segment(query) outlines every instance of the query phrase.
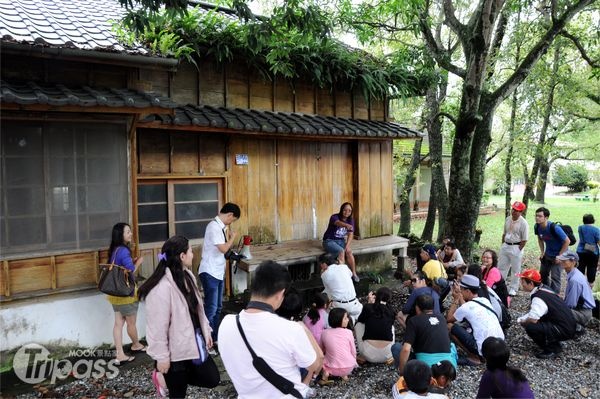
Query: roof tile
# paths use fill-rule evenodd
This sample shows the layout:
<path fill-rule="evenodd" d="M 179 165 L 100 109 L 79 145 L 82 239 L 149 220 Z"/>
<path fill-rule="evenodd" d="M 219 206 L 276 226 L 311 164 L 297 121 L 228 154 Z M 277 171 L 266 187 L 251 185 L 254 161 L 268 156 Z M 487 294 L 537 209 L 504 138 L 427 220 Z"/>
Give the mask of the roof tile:
<path fill-rule="evenodd" d="M 175 116 L 163 115 L 156 114 L 147 116 L 141 123 L 161 122 L 161 124 L 172 124 L 180 126 L 214 127 L 236 131 L 255 132 L 299 136 L 324 136 L 364 138 L 381 138 L 388 139 L 420 137 L 424 135 L 417 131 L 393 122 L 361 120 L 292 113 L 251 110 L 238 108 L 234 109 L 221 107 L 187 105 L 175 108 Z"/>
<path fill-rule="evenodd" d="M 143 108 L 158 107 L 169 109 L 175 108 L 176 104 L 168 98 L 149 92 L 144 92 L 123 88 L 115 88 L 109 89 L 103 88 L 79 87 L 71 88 L 58 84 L 49 85 L 31 82 L 21 83 L 7 82 L 3 80 L 0 84 L 0 103 L 15 103 L 24 105 L 33 104 L 47 104 L 59 106 L 73 105 L 87 107 L 98 106 Z"/>

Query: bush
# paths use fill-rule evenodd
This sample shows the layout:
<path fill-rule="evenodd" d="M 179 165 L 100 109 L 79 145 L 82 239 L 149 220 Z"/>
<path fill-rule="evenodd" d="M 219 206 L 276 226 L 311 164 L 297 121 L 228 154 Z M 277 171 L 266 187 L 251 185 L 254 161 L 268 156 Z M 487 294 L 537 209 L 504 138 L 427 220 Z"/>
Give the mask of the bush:
<path fill-rule="evenodd" d="M 588 180 L 588 173 L 584 166 L 574 164 L 570 164 L 566 165 L 561 165 L 557 167 L 553 175 L 553 181 L 554 185 L 568 187 L 571 192 L 579 192 L 583 191 L 587 188 Z"/>
<path fill-rule="evenodd" d="M 594 189 L 600 187 L 600 182 L 591 180 L 587 182 L 587 185 L 589 189 Z"/>

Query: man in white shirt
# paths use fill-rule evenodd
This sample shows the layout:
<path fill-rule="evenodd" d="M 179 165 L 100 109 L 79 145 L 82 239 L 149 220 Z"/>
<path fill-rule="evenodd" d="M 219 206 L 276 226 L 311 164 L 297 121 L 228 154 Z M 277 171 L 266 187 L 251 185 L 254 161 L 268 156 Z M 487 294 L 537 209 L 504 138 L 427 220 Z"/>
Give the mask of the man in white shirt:
<path fill-rule="evenodd" d="M 234 222 L 239 219 L 241 212 L 239 206 L 233 203 L 226 203 L 222 208 L 217 216 L 207 225 L 204 238 L 199 269 L 199 276 L 204 292 L 204 309 L 212 330 L 212 336 L 214 344 L 217 344 L 217 336 L 218 324 L 222 307 L 224 280 L 226 261 L 225 255 L 231 248 L 234 244 L 238 232 L 233 232 L 229 226 Z"/>
<path fill-rule="evenodd" d="M 478 297 L 478 292 L 480 285 L 480 281 L 476 276 L 466 274 L 462 277 L 460 283 L 454 285 L 452 292 L 453 301 L 448 311 L 446 319 L 448 320 L 451 337 L 455 343 L 463 348 L 468 354 L 468 358 L 459 358 L 458 364 L 467 365 L 477 365 L 481 364 L 481 348 L 484 340 L 490 336 L 505 339 L 504 334 L 499 322 L 498 318 L 492 307 L 490 301 L 486 298 Z M 467 320 L 471 327 L 466 328 L 460 324 Z"/>
<path fill-rule="evenodd" d="M 251 298 L 246 309 L 239 313 L 239 323 L 250 347 L 260 357 L 278 374 L 293 383 L 294 388 L 304 399 L 310 392 L 308 386 L 301 382 L 300 368 L 305 368 L 311 376 L 321 368 L 323 360 L 314 350 L 304 329 L 300 324 L 278 316 L 273 312 L 280 307 L 286 290 L 291 285 L 291 278 L 286 268 L 272 261 L 265 261 L 256 269 L 251 288 Z M 240 399 L 259 399 L 288 397 L 260 374 L 254 366 L 252 356 L 242 337 L 234 315 L 227 315 L 223 320 L 219 330 L 218 338 L 223 344 L 220 349 L 221 357 L 228 374 L 232 381 Z"/>
<path fill-rule="evenodd" d="M 333 306 L 345 309 L 348 313 L 354 324 L 362 310 L 362 305 L 357 298 L 352 277 L 352 273 L 346 265 L 337 263 L 336 259 L 331 254 L 323 254 L 317 259 L 321 269 L 321 277 L 324 287 L 324 291 L 332 302 Z"/>
<path fill-rule="evenodd" d="M 528 239 L 528 223 L 522 215 L 526 208 L 525 204 L 519 201 L 512 203 L 511 216 L 507 217 L 505 223 L 502 238 L 502 244 L 499 252 L 498 263 L 498 267 L 504 279 L 509 284 L 509 295 L 515 296 L 519 287 L 519 279 L 517 276 L 521 270 L 523 255 L 523 250 Z M 510 282 L 508 278 L 510 272 L 512 276 Z"/>

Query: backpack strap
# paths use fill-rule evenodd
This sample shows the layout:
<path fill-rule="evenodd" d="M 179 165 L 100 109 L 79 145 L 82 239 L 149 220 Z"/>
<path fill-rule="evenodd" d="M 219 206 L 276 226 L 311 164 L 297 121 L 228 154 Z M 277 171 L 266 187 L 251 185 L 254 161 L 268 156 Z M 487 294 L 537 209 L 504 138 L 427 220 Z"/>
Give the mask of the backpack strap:
<path fill-rule="evenodd" d="M 499 317 L 498 316 L 494 310 L 490 307 L 474 299 L 473 298 L 472 302 L 476 303 L 481 306 L 487 309 L 494 314 L 495 317 L 500 321 Z"/>

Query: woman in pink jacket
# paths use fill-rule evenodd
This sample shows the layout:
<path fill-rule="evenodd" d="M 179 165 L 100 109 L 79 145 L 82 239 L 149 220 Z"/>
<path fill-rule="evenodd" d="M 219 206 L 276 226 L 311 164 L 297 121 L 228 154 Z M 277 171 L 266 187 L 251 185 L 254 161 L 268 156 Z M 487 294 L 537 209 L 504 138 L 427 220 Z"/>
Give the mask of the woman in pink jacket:
<path fill-rule="evenodd" d="M 193 272 L 191 271 L 193 256 L 192 250 L 187 239 L 181 236 L 175 236 L 168 239 L 162 247 L 158 265 L 151 276 L 139 289 L 139 298 L 146 301 L 146 336 L 148 344 L 147 352 L 156 362 L 156 369 L 153 373 L 153 380 L 160 394 L 164 395 L 157 383 L 156 371 L 164 376 L 170 397 L 185 397 L 188 385 L 212 388 L 220 382 L 219 372 L 213 360 L 206 352 L 212 347 L 211 329 L 205 315 L 202 301 Z"/>

